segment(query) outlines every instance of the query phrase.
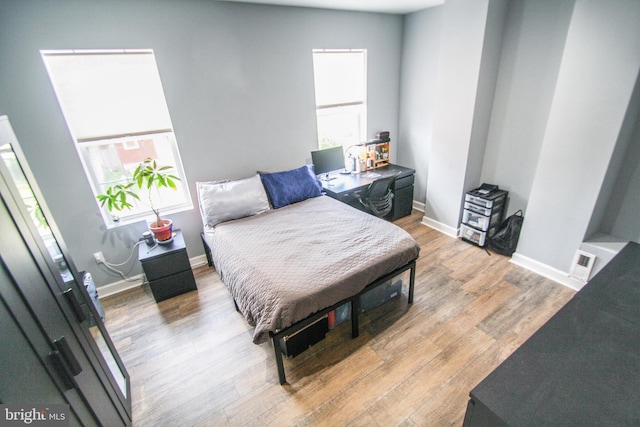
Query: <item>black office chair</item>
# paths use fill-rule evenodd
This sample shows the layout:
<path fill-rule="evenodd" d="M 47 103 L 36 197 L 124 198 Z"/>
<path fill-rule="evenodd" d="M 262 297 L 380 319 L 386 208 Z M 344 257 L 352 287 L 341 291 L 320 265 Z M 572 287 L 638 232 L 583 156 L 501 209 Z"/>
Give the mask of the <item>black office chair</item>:
<path fill-rule="evenodd" d="M 394 196 L 392 188 L 396 178 L 395 176 L 391 176 L 377 179 L 371 183 L 369 185 L 366 189 L 359 193 L 356 193 L 355 195 L 366 211 L 378 217 L 385 217 L 390 213 L 393 207 L 392 200 Z"/>

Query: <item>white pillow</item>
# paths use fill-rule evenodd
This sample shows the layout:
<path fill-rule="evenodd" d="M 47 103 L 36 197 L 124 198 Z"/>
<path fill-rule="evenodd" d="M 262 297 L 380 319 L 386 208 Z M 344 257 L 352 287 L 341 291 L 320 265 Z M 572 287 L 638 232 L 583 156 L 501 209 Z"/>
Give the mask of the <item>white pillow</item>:
<path fill-rule="evenodd" d="M 196 182 L 201 214 L 205 228 L 211 228 L 222 222 L 254 215 L 264 212 L 270 209 L 268 198 L 259 175 L 248 178 L 237 180 L 206 182 Z"/>

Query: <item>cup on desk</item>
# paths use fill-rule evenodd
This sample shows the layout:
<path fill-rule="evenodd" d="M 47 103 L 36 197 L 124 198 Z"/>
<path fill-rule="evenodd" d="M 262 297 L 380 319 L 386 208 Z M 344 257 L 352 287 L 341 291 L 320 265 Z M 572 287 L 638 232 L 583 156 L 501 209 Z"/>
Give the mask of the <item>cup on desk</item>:
<path fill-rule="evenodd" d="M 153 235 L 150 231 L 147 231 L 143 232 L 143 239 L 148 246 L 153 246 L 155 243 Z"/>

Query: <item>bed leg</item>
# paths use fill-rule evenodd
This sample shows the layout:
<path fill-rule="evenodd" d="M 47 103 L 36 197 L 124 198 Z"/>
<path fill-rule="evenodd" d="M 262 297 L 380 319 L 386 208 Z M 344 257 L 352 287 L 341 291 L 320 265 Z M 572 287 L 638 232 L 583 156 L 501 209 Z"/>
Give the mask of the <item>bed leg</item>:
<path fill-rule="evenodd" d="M 352 330 L 352 338 L 357 338 L 359 335 L 359 295 L 351 299 L 351 308 Z"/>
<path fill-rule="evenodd" d="M 204 232 L 201 232 L 201 237 L 202 243 L 204 248 L 208 266 L 213 268 L 213 263 L 211 251 L 206 241 L 205 237 Z"/>
<path fill-rule="evenodd" d="M 416 263 L 414 262 L 411 268 L 410 269 L 410 280 L 409 289 L 408 302 L 409 304 L 413 303 L 414 292 L 415 276 Z"/>
<path fill-rule="evenodd" d="M 272 336 L 272 340 L 274 348 L 276 362 L 277 366 L 278 374 L 280 385 L 286 384 L 286 380 L 283 361 L 282 352 L 278 343 L 278 339 L 274 336 Z"/>

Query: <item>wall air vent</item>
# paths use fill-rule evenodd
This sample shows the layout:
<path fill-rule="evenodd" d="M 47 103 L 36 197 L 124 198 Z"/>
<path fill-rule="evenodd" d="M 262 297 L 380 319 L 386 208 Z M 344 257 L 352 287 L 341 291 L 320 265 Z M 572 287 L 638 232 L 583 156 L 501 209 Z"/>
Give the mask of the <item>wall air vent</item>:
<path fill-rule="evenodd" d="M 575 254 L 571 269 L 570 276 L 575 278 L 583 282 L 587 282 L 591 273 L 593 266 L 595 262 L 596 256 L 580 250 L 578 250 Z"/>

